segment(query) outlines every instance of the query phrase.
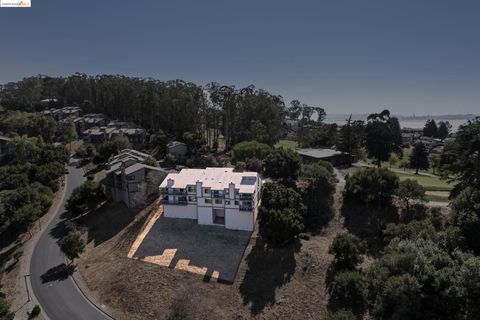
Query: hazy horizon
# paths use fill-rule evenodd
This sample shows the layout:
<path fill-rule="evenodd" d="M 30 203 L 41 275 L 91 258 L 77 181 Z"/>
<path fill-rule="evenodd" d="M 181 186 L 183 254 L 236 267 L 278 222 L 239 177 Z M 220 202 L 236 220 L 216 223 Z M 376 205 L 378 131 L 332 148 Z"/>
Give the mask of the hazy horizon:
<path fill-rule="evenodd" d="M 322 2 L 314 1 L 250 1 L 230 3 L 223 1 L 146 2 L 136 6 L 131 3 L 86 0 L 81 2 L 47 1 L 32 0 L 32 8 L 0 8 L 0 28 L 4 30 L 0 63 L 0 84 L 39 74 L 65 76 L 78 72 L 89 74 L 120 74 L 128 76 L 149 77 L 161 80 L 183 79 L 201 85 L 214 82 L 242 87 L 252 84 L 284 98 L 286 103 L 296 98 L 306 104 L 323 107 L 329 114 L 370 113 L 388 109 L 394 114 L 408 116 L 413 115 L 477 114 L 480 92 L 479 64 L 480 44 L 476 39 L 480 28 L 480 2 L 471 0 L 457 2 L 438 0 L 387 2 L 379 0 Z"/>

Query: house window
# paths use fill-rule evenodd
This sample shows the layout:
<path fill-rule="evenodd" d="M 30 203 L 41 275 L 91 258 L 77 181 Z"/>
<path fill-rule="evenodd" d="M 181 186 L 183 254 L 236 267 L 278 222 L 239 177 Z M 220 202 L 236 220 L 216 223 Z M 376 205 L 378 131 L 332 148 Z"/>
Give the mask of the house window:
<path fill-rule="evenodd" d="M 188 201 L 191 202 L 196 202 L 196 196 L 188 196 Z"/>
<path fill-rule="evenodd" d="M 215 199 L 215 204 L 223 204 L 223 200 L 219 199 Z"/>
<path fill-rule="evenodd" d="M 205 201 L 206 204 L 211 204 L 212 203 L 212 199 L 206 198 Z"/>
<path fill-rule="evenodd" d="M 225 205 L 230 205 L 230 200 L 225 200 Z"/>
<path fill-rule="evenodd" d="M 207 194 L 210 194 L 211 193 L 211 189 L 209 188 L 204 188 L 204 192 Z"/>
<path fill-rule="evenodd" d="M 135 180 L 135 176 L 131 175 L 133 176 L 129 176 L 128 175 L 127 180 L 132 181 L 130 180 Z"/>
<path fill-rule="evenodd" d="M 235 200 L 234 203 L 235 205 L 239 205 L 239 201 L 237 200 Z"/>
<path fill-rule="evenodd" d="M 188 192 L 196 192 L 196 187 L 192 186 L 188 186 L 187 188 Z"/>

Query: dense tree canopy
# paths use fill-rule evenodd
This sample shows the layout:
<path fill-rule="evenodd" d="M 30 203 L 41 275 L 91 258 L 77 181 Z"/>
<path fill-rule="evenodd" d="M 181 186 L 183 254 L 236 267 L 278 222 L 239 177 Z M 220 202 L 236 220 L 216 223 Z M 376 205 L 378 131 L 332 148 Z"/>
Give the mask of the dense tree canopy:
<path fill-rule="evenodd" d="M 428 152 L 425 145 L 421 142 L 418 142 L 414 147 L 410 156 L 410 166 L 411 168 L 416 170 L 416 174 L 418 174 L 419 169 L 423 170 L 427 170 L 428 169 L 430 164 L 429 161 L 428 156 Z"/>
<path fill-rule="evenodd" d="M 214 149 L 218 146 L 220 135 L 224 136 L 227 149 L 244 140 L 255 140 L 272 145 L 278 140 L 283 133 L 282 127 L 285 116 L 284 103 L 282 98 L 251 86 L 240 89 L 215 83 L 209 84 L 205 89 L 195 84 L 177 80 L 163 82 L 159 80 L 112 75 L 89 76 L 85 74 L 77 73 L 65 78 L 54 78 L 46 76 L 27 77 L 21 81 L 8 84 L 0 87 L 0 100 L 7 109 L 16 109 L 24 111 L 37 111 L 46 107 L 77 105 L 85 112 L 103 113 L 113 118 L 128 121 L 132 121 L 153 132 L 160 130 L 180 140 L 186 131 L 202 137 L 206 144 Z M 47 106 L 40 104 L 40 100 L 56 98 L 57 101 Z"/>
<path fill-rule="evenodd" d="M 264 161 L 264 170 L 265 174 L 273 179 L 286 180 L 296 180 L 299 174 L 301 166 L 301 158 L 296 152 L 289 149 L 278 148 L 268 154 Z"/>
<path fill-rule="evenodd" d="M 301 196 L 294 190 L 277 183 L 265 183 L 262 188 L 262 205 L 259 210 L 259 231 L 263 238 L 272 246 L 281 246 L 293 241 L 304 228 L 303 221 L 303 217 L 304 207 Z"/>
<path fill-rule="evenodd" d="M 380 205 L 389 202 L 391 198 L 398 186 L 399 180 L 396 174 L 385 168 L 372 168 L 364 167 L 357 170 L 352 174 L 346 177 L 346 183 L 344 191 L 344 200 L 351 201 L 366 205 Z"/>
<path fill-rule="evenodd" d="M 400 126 L 397 118 L 390 116 L 390 113 L 387 109 L 378 114 L 371 114 L 369 115 L 366 127 L 366 148 L 369 156 L 375 159 L 379 167 L 382 161 L 386 161 L 392 152 L 398 152 L 402 142 Z"/>
<path fill-rule="evenodd" d="M 57 127 L 55 120 L 51 117 L 43 115 L 39 113 L 33 113 L 14 111 L 4 113 L 0 118 L 0 132 L 19 135 L 27 135 L 33 137 L 41 137 L 46 142 L 53 142 L 56 133 Z"/>
<path fill-rule="evenodd" d="M 256 141 L 243 141 L 233 146 L 232 151 L 232 162 L 241 161 L 245 161 L 251 158 L 256 158 L 262 160 L 272 151 L 272 148 L 266 144 L 260 143 Z"/>
<path fill-rule="evenodd" d="M 66 209 L 74 214 L 78 215 L 86 213 L 91 210 L 95 208 L 104 198 L 104 194 L 100 186 L 96 183 L 92 181 L 88 180 L 81 185 L 74 189 L 70 197 L 67 201 L 66 205 Z"/>
<path fill-rule="evenodd" d="M 458 182 L 453 193 L 454 194 L 468 186 L 480 189 L 480 117 L 470 121 L 465 125 L 460 126 L 455 135 L 455 139 L 453 142 L 446 144 L 444 151 L 441 155 L 440 162 L 440 169 L 446 177 L 449 177 Z"/>
<path fill-rule="evenodd" d="M 0 233 L 7 232 L 13 235 L 28 231 L 36 219 L 50 206 L 54 192 L 58 190 L 58 180 L 65 172 L 64 166 L 68 159 L 68 154 L 64 147 L 46 143 L 41 139 L 26 136 L 13 138 L 8 144 L 9 152 L 4 160 L 3 166 L 0 166 Z"/>
<path fill-rule="evenodd" d="M 333 168 L 329 162 L 319 162 L 303 166 L 300 174 L 299 183 L 299 187 L 306 207 L 305 222 L 306 228 L 315 229 L 326 224 L 328 222 L 331 211 L 331 205 L 333 201 L 333 194 L 335 190 L 336 181 L 333 172 Z"/>

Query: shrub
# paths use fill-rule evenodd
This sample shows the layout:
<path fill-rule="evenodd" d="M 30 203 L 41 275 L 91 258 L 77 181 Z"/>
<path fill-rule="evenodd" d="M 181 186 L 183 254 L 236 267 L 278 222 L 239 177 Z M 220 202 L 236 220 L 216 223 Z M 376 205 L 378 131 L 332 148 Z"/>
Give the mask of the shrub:
<path fill-rule="evenodd" d="M 245 161 L 250 158 L 256 158 L 262 160 L 273 150 L 269 145 L 257 142 L 258 141 L 243 141 L 233 146 L 232 151 L 232 162 L 234 163 L 238 161 Z"/>
<path fill-rule="evenodd" d="M 30 313 L 30 314 L 29 318 L 32 319 L 36 317 L 40 314 L 41 310 L 39 305 L 35 305 Z"/>
<path fill-rule="evenodd" d="M 357 319 L 351 310 L 343 309 L 341 309 L 339 310 L 328 314 L 328 320 L 355 320 Z"/>
<path fill-rule="evenodd" d="M 398 187 L 399 181 L 398 177 L 392 172 L 384 168 L 358 168 L 353 174 L 346 177 L 346 183 L 344 191 L 344 200 L 366 205 L 380 205 L 389 203 L 395 191 Z"/>
<path fill-rule="evenodd" d="M 67 201 L 66 205 L 66 209 L 74 214 L 78 215 L 83 214 L 95 208 L 105 197 L 104 193 L 99 185 L 93 181 L 87 180 L 86 182 L 74 189 L 70 197 Z"/>
<path fill-rule="evenodd" d="M 425 188 L 419 184 L 416 180 L 411 179 L 407 179 L 400 182 L 396 193 L 399 198 L 404 204 L 407 211 L 407 213 L 410 209 L 410 201 L 415 200 L 422 200 L 425 194 Z"/>
<path fill-rule="evenodd" d="M 262 237 L 266 242 L 272 246 L 283 246 L 293 241 L 300 233 L 303 229 L 302 216 L 296 211 L 288 208 L 280 209 L 269 209 L 261 207 L 259 211 L 259 230 Z"/>
<path fill-rule="evenodd" d="M 335 264 L 337 268 L 344 269 L 355 269 L 357 265 L 363 262 L 363 258 L 361 255 L 365 253 L 365 246 L 363 242 L 357 237 L 353 235 L 349 234 L 341 234 L 336 236 L 331 245 L 329 249 L 329 253 L 335 255 Z"/>
<path fill-rule="evenodd" d="M 296 180 L 299 174 L 301 166 L 301 159 L 299 155 L 294 151 L 288 149 L 278 148 L 273 151 L 265 158 L 264 163 L 264 170 L 265 174 L 273 179 L 291 179 Z"/>
<path fill-rule="evenodd" d="M 347 271 L 336 274 L 331 285 L 330 293 L 332 299 L 342 307 L 349 307 L 357 311 L 363 310 L 367 306 L 368 288 L 368 283 L 363 275 L 356 271 Z"/>

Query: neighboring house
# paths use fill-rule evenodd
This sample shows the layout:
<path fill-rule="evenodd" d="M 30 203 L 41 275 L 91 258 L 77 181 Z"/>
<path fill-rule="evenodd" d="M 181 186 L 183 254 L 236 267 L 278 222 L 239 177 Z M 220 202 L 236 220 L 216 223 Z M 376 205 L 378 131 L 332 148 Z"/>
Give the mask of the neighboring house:
<path fill-rule="evenodd" d="M 85 143 L 98 144 L 102 144 L 108 141 L 117 136 L 126 136 L 134 148 L 139 148 L 144 145 L 146 138 L 146 130 L 139 128 L 122 128 L 108 127 L 102 126 L 104 127 L 95 127 L 87 129 L 82 133 L 82 138 Z"/>
<path fill-rule="evenodd" d="M 147 204 L 149 198 L 158 195 L 158 184 L 166 177 L 167 172 L 160 168 L 146 165 L 142 163 L 150 155 L 130 149 L 124 149 L 118 156 L 111 157 L 107 165 L 106 185 L 110 190 L 113 201 L 124 202 L 128 208 L 134 208 L 141 207 Z"/>
<path fill-rule="evenodd" d="M 79 107 L 63 107 L 65 108 L 60 108 L 54 109 L 56 108 L 49 109 L 42 111 L 42 114 L 47 115 L 52 117 L 58 122 L 59 122 L 69 117 L 71 117 L 75 118 L 79 117 L 81 112 L 81 108 Z"/>
<path fill-rule="evenodd" d="M 188 152 L 188 148 L 186 144 L 178 141 L 172 141 L 167 144 L 167 149 L 168 153 L 174 156 L 177 160 L 185 159 Z"/>
<path fill-rule="evenodd" d="M 107 121 L 107 117 L 105 115 L 101 114 L 88 114 L 81 117 L 74 119 L 75 126 L 78 134 L 83 136 L 83 132 L 88 129 L 96 127 L 101 127 L 106 126 Z"/>
<path fill-rule="evenodd" d="M 11 139 L 7 137 L 1 136 L 0 137 L 0 161 L 6 155 L 8 150 L 7 149 L 7 145 L 8 143 Z"/>
<path fill-rule="evenodd" d="M 164 216 L 171 218 L 197 219 L 198 224 L 223 226 L 228 229 L 253 231 L 257 214 L 260 197 L 261 181 L 259 174 L 255 172 L 234 172 L 232 168 L 208 168 L 204 169 L 184 169 L 178 173 L 170 173 L 160 185 L 160 193 L 163 197 L 162 201 L 164 208 Z"/>
<path fill-rule="evenodd" d="M 310 163 L 321 160 L 330 162 L 334 166 L 339 166 L 346 165 L 350 164 L 350 156 L 348 153 L 344 153 L 332 149 L 320 148 L 309 148 L 307 149 L 296 149 L 297 153 L 302 157 L 304 163 Z"/>

